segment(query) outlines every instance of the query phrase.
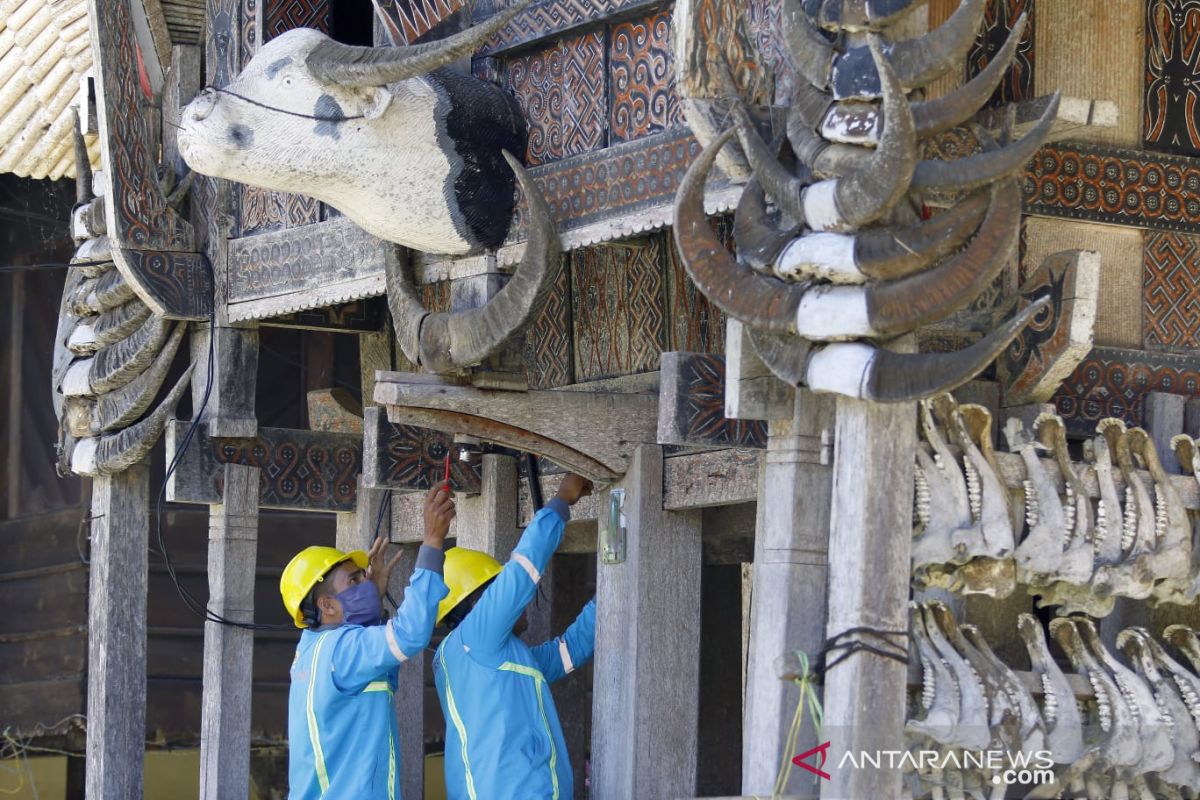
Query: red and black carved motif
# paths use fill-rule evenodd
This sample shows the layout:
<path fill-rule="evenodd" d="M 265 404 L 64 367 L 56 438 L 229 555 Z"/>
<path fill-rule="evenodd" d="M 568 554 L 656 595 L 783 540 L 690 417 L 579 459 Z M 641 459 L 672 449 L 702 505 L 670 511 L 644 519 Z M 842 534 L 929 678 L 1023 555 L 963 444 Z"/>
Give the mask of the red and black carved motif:
<path fill-rule="evenodd" d="M 333 0 L 257 0 L 264 3 L 263 14 L 263 42 L 268 41 L 276 36 L 295 28 L 313 28 L 329 34 Z"/>
<path fill-rule="evenodd" d="M 700 145 L 686 128 L 676 128 L 632 142 L 612 146 L 595 153 L 537 167 L 531 171 L 561 229 L 569 230 L 618 215 L 633 214 L 643 209 L 671 203 L 687 167 L 700 151 Z M 518 205 L 511 238 L 522 239 L 525 225 L 523 203 Z M 715 180 L 709 183 L 715 187 L 719 182 Z"/>
<path fill-rule="evenodd" d="M 767 424 L 761 421 L 739 420 L 724 417 L 726 368 L 724 356 L 718 355 L 687 353 L 678 362 L 679 369 L 676 416 L 682 437 L 690 445 L 709 444 L 715 446 L 765 448 L 767 441 Z"/>
<path fill-rule="evenodd" d="M 1144 253 L 1143 280 L 1143 345 L 1148 348 L 1200 348 L 1200 237 L 1172 232 L 1155 232 L 1147 236 Z"/>
<path fill-rule="evenodd" d="M 1190 231 L 1200 224 L 1200 160 L 1097 145 L 1055 143 L 1042 148 L 1027 170 L 1023 184 L 1025 212 L 1031 214 L 1156 229 Z"/>
<path fill-rule="evenodd" d="M 446 454 L 451 454 L 450 484 L 453 490 L 478 494 L 481 486 L 481 462 L 468 463 L 455 458 L 452 438 L 443 433 L 414 426 L 400 425 L 389 422 L 383 413 L 368 415 L 365 419 L 365 436 L 372 438 L 366 452 L 375 454 L 376 463 L 369 466 L 365 473 L 374 477 L 373 486 L 414 491 L 427 490 L 443 480 Z"/>
<path fill-rule="evenodd" d="M 207 82 L 209 86 L 222 87 L 228 84 L 240 71 L 241 61 L 241 47 L 244 37 L 242 0 L 207 0 L 207 27 L 205 59 Z"/>
<path fill-rule="evenodd" d="M 776 104 L 785 105 L 790 103 L 797 77 L 790 58 L 787 54 L 782 38 L 782 22 L 781 18 L 782 0 L 748 0 L 747 21 L 750 34 L 755 42 L 759 58 L 774 77 L 775 88 L 774 95 Z"/>
<path fill-rule="evenodd" d="M 664 10 L 655 14 L 612 26 L 609 33 L 610 110 L 609 130 L 612 143 L 628 141 L 661 131 L 684 122 L 679 98 L 676 92 L 670 39 L 671 23 L 671 10 Z"/>
<path fill-rule="evenodd" d="M 698 290 L 688 275 L 676 248 L 670 238 L 670 234 L 660 234 L 663 239 L 663 248 L 667 261 L 668 294 L 670 329 L 670 340 L 669 349 L 683 352 L 720 354 L 724 352 L 725 336 L 725 315 L 711 300 Z M 733 225 L 731 216 L 723 215 L 714 219 L 719 238 L 732 250 L 733 244 Z"/>
<path fill-rule="evenodd" d="M 1200 154 L 1200 39 L 1200 0 L 1146 0 L 1146 61 L 1143 139 L 1147 147 L 1189 155 Z"/>
<path fill-rule="evenodd" d="M 592 24 L 618 13 L 629 13 L 643 8 L 648 9 L 661 5 L 661 0 L 541 0 L 519 14 L 485 44 L 477 55 L 491 55 L 563 33 L 584 25 Z M 493 14 L 510 3 L 505 0 L 483 0 L 477 4 L 473 19 L 477 22 Z"/>
<path fill-rule="evenodd" d="M 571 298 L 569 256 L 564 254 L 562 258 L 563 263 L 554 286 L 539 311 L 524 332 L 523 353 L 527 371 L 527 380 L 531 389 L 542 389 L 567 385 L 574 382 L 571 331 Z"/>
<path fill-rule="evenodd" d="M 1058 412 L 1067 422 L 1069 432 L 1081 435 L 1093 435 L 1097 421 L 1106 417 L 1118 417 L 1131 426 L 1143 424 L 1144 396 L 1152 391 L 1185 395 L 1191 397 L 1200 396 L 1200 358 L 1162 353 L 1151 354 L 1143 351 L 1096 347 L 1065 382 L 1052 400 Z"/>
<path fill-rule="evenodd" d="M 1035 36 L 1036 21 L 1034 0 L 988 0 L 983 26 L 967 57 L 965 79 L 969 80 L 983 71 L 1007 41 L 1012 28 L 1022 14 L 1027 15 L 1028 20 L 1012 64 L 987 105 L 991 107 L 1034 98 Z"/>
<path fill-rule="evenodd" d="M 1009 397 L 1024 398 L 1045 377 L 1047 366 L 1067 347 L 1070 336 L 1070 315 L 1064 315 L 1064 303 L 1073 302 L 1066 295 L 1065 287 L 1068 277 L 1066 268 L 1056 272 L 1052 269 L 1034 285 L 1022 286 L 1020 307 L 1023 308 L 1043 297 L 1050 297 L 1050 302 L 1025 327 L 998 359 L 997 368 Z M 1023 398 L 1015 402 L 1027 402 Z"/>
<path fill-rule="evenodd" d="M 603 148 L 606 143 L 605 47 L 603 30 L 559 40 L 528 55 L 508 60 L 505 65 L 504 85 L 515 97 L 526 121 L 528 133 L 525 160 L 528 165 L 542 164 Z"/>
<path fill-rule="evenodd" d="M 584 248 L 573 252 L 571 273 L 573 338 L 575 346 L 575 377 L 582 381 L 656 370 L 667 341 L 665 264 L 664 239 L 658 235 L 644 239 Z"/>
<path fill-rule="evenodd" d="M 394 45 L 404 45 L 414 43 L 428 32 L 450 17 L 466 5 L 466 0 L 373 0 L 376 13 L 384 28 L 389 42 Z"/>

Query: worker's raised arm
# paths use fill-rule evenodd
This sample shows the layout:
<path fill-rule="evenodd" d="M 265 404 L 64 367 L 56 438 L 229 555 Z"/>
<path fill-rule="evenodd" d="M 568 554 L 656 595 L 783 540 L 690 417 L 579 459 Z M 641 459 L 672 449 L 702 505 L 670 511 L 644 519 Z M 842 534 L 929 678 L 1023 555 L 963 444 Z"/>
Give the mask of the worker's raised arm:
<path fill-rule="evenodd" d="M 339 638 L 332 655 L 334 683 L 338 690 L 348 694 L 357 694 L 369 684 L 384 677 L 389 670 L 420 653 L 428 645 L 435 623 L 439 603 L 449 593 L 442 575 L 444 563 L 443 542 L 456 512 L 448 486 L 439 485 L 432 488 L 426 495 L 423 508 L 424 538 L 418 553 L 414 570 L 395 615 L 385 624 L 346 630 Z M 368 578 L 374 583 L 381 597 L 385 594 L 389 576 L 403 554 L 399 552 L 389 560 L 385 556 L 386 541 L 380 536 L 369 552 Z"/>
<path fill-rule="evenodd" d="M 559 636 L 531 649 L 535 662 L 547 681 L 554 682 L 590 661 L 594 653 L 595 633 L 595 598 L 593 597 L 584 607 L 571 625 Z"/>
<path fill-rule="evenodd" d="M 535 516 L 523 533 L 508 562 L 490 585 L 459 627 L 462 643 L 471 648 L 472 656 L 482 663 L 491 664 L 513 627 L 536 592 L 538 583 L 562 537 L 565 526 L 570 516 L 569 506 L 590 491 L 590 483 L 578 475 L 566 475 L 557 494 Z"/>

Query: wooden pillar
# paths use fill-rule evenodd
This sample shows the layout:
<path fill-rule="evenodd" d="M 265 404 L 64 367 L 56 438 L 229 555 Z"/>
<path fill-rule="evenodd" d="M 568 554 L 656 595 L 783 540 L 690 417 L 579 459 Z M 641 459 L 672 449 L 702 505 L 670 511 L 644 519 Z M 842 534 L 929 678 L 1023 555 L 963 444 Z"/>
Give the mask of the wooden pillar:
<path fill-rule="evenodd" d="M 86 767 L 86 795 L 93 800 L 142 797 L 143 793 L 143 764 L 145 735 L 146 671 L 146 624 L 149 517 L 148 467 L 139 463 L 120 474 L 93 480 L 88 622 L 88 667 Z"/>
<path fill-rule="evenodd" d="M 834 638 L 853 628 L 907 632 L 908 620 L 913 469 L 916 443 L 915 403 L 878 404 L 841 397 L 837 398 L 830 536 L 828 638 Z M 834 743 L 828 752 L 831 780 L 821 782 L 821 798 L 900 798 L 903 772 L 895 769 L 836 769 L 843 752 L 903 749 L 906 702 L 906 636 L 888 638 L 899 643 L 900 662 L 860 650 L 825 673 L 823 737 Z M 883 646 L 880 639 L 857 634 L 841 639 Z M 826 652 L 827 664 L 842 651 Z"/>
<path fill-rule="evenodd" d="M 616 486 L 625 490 L 626 552 L 624 563 L 598 565 L 596 643 L 593 695 L 592 796 L 596 800 L 635 798 L 642 800 L 689 797 L 695 794 L 700 637 L 701 519 L 700 511 L 674 512 L 662 510 L 663 463 L 661 447 L 644 445 L 636 450 L 629 472 Z M 608 495 L 601 496 L 601 509 L 608 509 Z"/>
<path fill-rule="evenodd" d="M 245 797 L 249 790 L 250 724 L 254 633 L 250 630 L 209 621 L 205 623 L 201 732 L 200 797 L 206 799 Z M 224 503 L 210 507 L 208 561 L 209 591 L 208 608 L 214 613 L 234 622 L 253 622 L 254 612 L 254 592 L 257 546 L 259 468 L 235 464 L 224 465 Z"/>
<path fill-rule="evenodd" d="M 769 422 L 768 449 L 761 471 L 758 497 L 742 751 L 742 793 L 746 795 L 771 795 L 782 759 L 793 755 L 783 752 L 799 697 L 798 686 L 780 679 L 776 661 L 796 649 L 816 659 L 824 641 L 829 525 L 829 500 L 832 477 L 830 442 L 833 422 L 833 398 L 798 389 L 791 419 Z M 797 753 L 817 745 L 811 722 L 806 722 Z M 794 774 L 789 785 L 797 792 L 808 773 Z"/>
<path fill-rule="evenodd" d="M 1169 473 L 1180 475 L 1181 471 L 1177 459 L 1172 455 L 1171 438 L 1184 432 L 1185 418 L 1185 408 L 1188 398 L 1182 395 L 1159 392 L 1149 392 L 1144 401 L 1144 425 L 1154 444 L 1164 468 Z"/>
<path fill-rule="evenodd" d="M 487 553 L 502 562 L 506 561 L 519 539 L 518 518 L 518 475 L 516 459 L 510 456 L 486 453 L 482 458 L 482 483 L 480 495 L 474 497 L 458 496 L 454 532 L 457 545 Z"/>
<path fill-rule="evenodd" d="M 401 755 L 400 774 L 400 796 L 406 798 L 420 798 L 424 796 L 425 766 L 425 723 L 424 718 L 426 685 L 430 674 L 429 657 L 425 655 L 407 660 L 399 670 L 397 691 L 394 697 L 395 711 L 397 715 Z M 415 567 L 420 544 L 401 544 L 404 555 L 390 577 L 389 592 L 397 602 L 403 602 L 403 594 Z"/>

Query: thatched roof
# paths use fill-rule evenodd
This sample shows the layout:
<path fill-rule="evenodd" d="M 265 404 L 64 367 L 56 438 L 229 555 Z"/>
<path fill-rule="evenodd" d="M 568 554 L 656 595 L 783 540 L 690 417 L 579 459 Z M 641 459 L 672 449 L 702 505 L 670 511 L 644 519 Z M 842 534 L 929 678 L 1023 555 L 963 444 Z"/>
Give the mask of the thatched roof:
<path fill-rule="evenodd" d="M 55 179 L 74 176 L 72 145 L 73 105 L 80 92 L 83 77 L 91 67 L 92 63 L 86 0 L 0 0 L 0 172 L 13 172 L 20 176 Z M 99 148 L 92 144 L 93 163 L 98 163 Z"/>

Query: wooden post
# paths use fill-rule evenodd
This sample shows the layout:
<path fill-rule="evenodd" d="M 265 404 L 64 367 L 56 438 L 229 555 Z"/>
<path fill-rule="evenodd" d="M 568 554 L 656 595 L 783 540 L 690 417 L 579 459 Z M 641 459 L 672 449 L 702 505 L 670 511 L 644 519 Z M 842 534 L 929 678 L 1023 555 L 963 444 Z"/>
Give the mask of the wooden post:
<path fill-rule="evenodd" d="M 661 447 L 643 446 L 635 449 L 630 470 L 616 486 L 625 490 L 626 552 L 624 563 L 598 565 L 597 583 L 596 653 L 594 671 L 592 751 L 592 797 L 596 800 L 635 798 L 642 800 L 688 797 L 695 795 L 699 678 L 701 547 L 701 516 L 698 511 L 674 512 L 662 510 L 663 463 Z M 600 507 L 609 507 L 606 492 Z"/>
<path fill-rule="evenodd" d="M 254 631 L 209 621 L 205 622 L 201 735 L 200 798 L 244 797 L 249 790 L 250 728 Z M 228 463 L 224 467 L 224 503 L 210 507 L 208 562 L 209 586 L 208 608 L 214 613 L 234 622 L 253 622 L 260 468 Z"/>
<path fill-rule="evenodd" d="M 456 545 L 488 553 L 502 562 L 507 560 L 520 535 L 518 528 L 518 475 L 516 459 L 510 456 L 494 454 L 483 454 L 481 494 L 476 497 L 459 496 L 456 502 L 457 514 L 452 533 L 456 536 Z"/>
<path fill-rule="evenodd" d="M 854 628 L 864 627 L 880 631 L 907 632 L 908 620 L 913 469 L 916 443 L 915 403 L 878 404 L 841 397 L 837 399 L 830 537 L 828 636 L 832 639 Z M 852 654 L 825 674 L 824 708 L 825 722 L 824 738 L 834 743 L 828 753 L 831 780 L 821 782 L 821 798 L 900 798 L 903 774 L 901 770 L 835 768 L 844 751 L 903 750 L 906 704 L 906 635 L 883 639 L 857 634 L 840 639 L 841 643 L 860 641 L 900 653 L 900 662 L 863 651 Z M 843 650 L 826 653 L 827 664 Z M 899 642 L 900 648 L 885 647 L 887 640 Z"/>
<path fill-rule="evenodd" d="M 87 713 L 89 734 L 86 743 L 86 795 L 93 800 L 142 797 L 145 738 L 146 668 L 146 626 L 149 514 L 148 466 L 140 463 L 117 475 L 97 478 L 93 481 L 88 622 L 88 672 Z"/>
<path fill-rule="evenodd" d="M 782 759 L 797 755 L 783 752 L 799 697 L 798 686 L 780 679 L 776 661 L 795 650 L 804 651 L 812 660 L 820 652 L 825 634 L 826 585 L 828 565 L 829 505 L 832 476 L 830 443 L 833 423 L 833 398 L 798 389 L 791 419 L 771 421 L 769 425 L 768 450 L 761 470 L 758 496 L 742 752 L 742 793 L 748 795 L 771 795 Z M 806 721 L 797 752 L 803 752 L 817 744 L 811 723 Z M 798 788 L 807 773 L 793 775 L 790 785 Z"/>
<path fill-rule="evenodd" d="M 21 467 L 23 455 L 22 438 L 23 431 L 22 418 L 22 393 L 24 384 L 22 380 L 24 329 L 24 314 L 26 303 L 24 273 L 18 270 L 10 276 L 12 291 L 9 308 L 8 352 L 10 356 L 8 365 L 7 416 L 7 457 L 5 467 L 7 490 L 6 516 L 13 519 L 20 514 L 22 493 L 23 471 Z"/>
<path fill-rule="evenodd" d="M 1177 460 L 1172 454 L 1171 439 L 1184 431 L 1186 396 L 1161 392 L 1149 392 L 1144 401 L 1144 425 L 1152 440 L 1165 470 L 1172 474 L 1180 474 L 1181 470 Z"/>

